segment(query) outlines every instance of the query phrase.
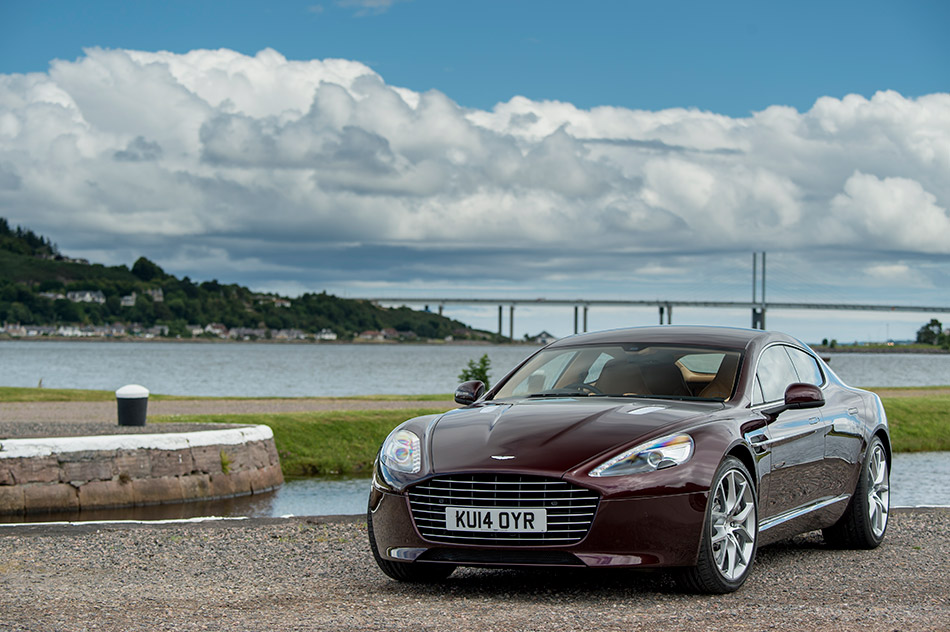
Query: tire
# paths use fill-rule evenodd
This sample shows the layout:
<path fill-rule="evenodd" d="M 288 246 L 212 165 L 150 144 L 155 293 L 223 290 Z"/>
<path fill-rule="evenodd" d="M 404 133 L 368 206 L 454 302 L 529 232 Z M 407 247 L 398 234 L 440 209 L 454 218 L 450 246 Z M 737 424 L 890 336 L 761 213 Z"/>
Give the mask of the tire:
<path fill-rule="evenodd" d="M 446 579 L 455 570 L 456 566 L 451 564 L 415 562 L 395 562 L 382 558 L 379 553 L 374 536 L 372 514 L 368 510 L 367 515 L 367 530 L 370 547 L 375 560 L 380 569 L 389 577 L 399 581 L 417 583 L 432 583 Z"/>
<path fill-rule="evenodd" d="M 697 566 L 683 570 L 679 578 L 681 586 L 691 592 L 710 594 L 720 594 L 732 592 L 741 587 L 750 572 L 756 554 L 758 530 L 757 497 L 754 482 L 746 467 L 737 458 L 729 456 L 724 459 L 713 478 L 706 510 Z"/>
<path fill-rule="evenodd" d="M 832 526 L 822 530 L 826 543 L 837 548 L 872 549 L 880 545 L 886 533 L 889 511 L 889 470 L 887 454 L 880 438 L 874 437 L 868 447 L 856 489 L 843 516 Z"/>

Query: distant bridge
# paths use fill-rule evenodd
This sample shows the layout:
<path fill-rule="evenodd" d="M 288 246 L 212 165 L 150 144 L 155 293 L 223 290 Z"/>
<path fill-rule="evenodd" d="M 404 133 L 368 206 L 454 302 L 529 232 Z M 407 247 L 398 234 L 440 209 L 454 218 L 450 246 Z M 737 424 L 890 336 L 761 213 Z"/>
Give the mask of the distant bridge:
<path fill-rule="evenodd" d="M 441 316 L 445 305 L 466 305 L 471 306 L 498 305 L 498 335 L 503 335 L 503 310 L 506 305 L 509 309 L 509 338 L 514 339 L 514 314 L 516 306 L 565 306 L 574 308 L 574 333 L 587 332 L 588 311 L 590 307 L 658 307 L 660 324 L 672 324 L 673 307 L 698 308 L 750 309 L 752 313 L 752 328 L 765 329 L 765 315 L 767 310 L 790 309 L 903 312 L 950 314 L 950 306 L 940 306 L 828 303 L 770 302 L 760 301 L 699 301 L 654 299 L 649 300 L 596 299 L 450 298 L 430 297 L 386 297 L 362 299 L 379 304 L 437 306 Z"/>

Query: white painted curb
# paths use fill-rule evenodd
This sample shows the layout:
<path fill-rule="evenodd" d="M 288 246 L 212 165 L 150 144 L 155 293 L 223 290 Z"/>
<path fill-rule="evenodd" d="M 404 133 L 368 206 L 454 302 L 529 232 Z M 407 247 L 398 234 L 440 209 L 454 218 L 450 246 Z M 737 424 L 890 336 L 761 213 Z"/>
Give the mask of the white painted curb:
<path fill-rule="evenodd" d="M 8 439 L 0 442 L 0 458 L 22 458 L 39 457 L 71 452 L 149 449 L 166 450 L 176 450 L 213 445 L 235 445 L 258 441 L 273 439 L 273 431 L 267 425 L 256 425 L 239 428 L 181 433 L 111 435 L 22 439 Z"/>

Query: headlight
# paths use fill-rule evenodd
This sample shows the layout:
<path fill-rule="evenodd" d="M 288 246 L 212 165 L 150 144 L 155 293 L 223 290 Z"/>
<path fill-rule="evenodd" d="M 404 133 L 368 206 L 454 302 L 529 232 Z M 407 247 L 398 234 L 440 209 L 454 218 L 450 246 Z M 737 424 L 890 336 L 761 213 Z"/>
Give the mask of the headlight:
<path fill-rule="evenodd" d="M 626 475 L 655 471 L 684 463 L 691 457 L 693 450 L 693 440 L 689 435 L 681 434 L 664 437 L 639 445 L 611 459 L 592 470 L 589 475 L 593 477 L 602 477 Z"/>
<path fill-rule="evenodd" d="M 413 432 L 406 430 L 397 430 L 388 436 L 383 445 L 380 456 L 384 464 L 389 468 L 396 471 L 407 473 L 418 473 L 421 468 L 421 443 L 419 437 Z"/>

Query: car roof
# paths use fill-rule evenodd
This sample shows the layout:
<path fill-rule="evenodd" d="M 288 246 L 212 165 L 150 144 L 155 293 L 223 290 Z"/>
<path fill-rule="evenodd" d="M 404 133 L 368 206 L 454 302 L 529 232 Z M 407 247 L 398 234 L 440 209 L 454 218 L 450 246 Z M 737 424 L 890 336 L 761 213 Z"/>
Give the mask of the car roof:
<path fill-rule="evenodd" d="M 572 335 L 561 339 L 551 344 L 550 348 L 584 345 L 618 343 L 637 343 L 697 345 L 739 349 L 747 349 L 750 345 L 762 346 L 774 340 L 799 345 L 799 341 L 782 333 L 752 329 L 706 326 L 684 326 L 662 325 L 658 326 L 635 327 Z"/>

